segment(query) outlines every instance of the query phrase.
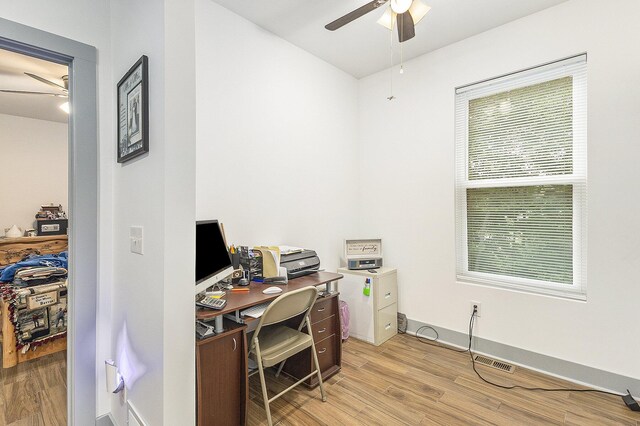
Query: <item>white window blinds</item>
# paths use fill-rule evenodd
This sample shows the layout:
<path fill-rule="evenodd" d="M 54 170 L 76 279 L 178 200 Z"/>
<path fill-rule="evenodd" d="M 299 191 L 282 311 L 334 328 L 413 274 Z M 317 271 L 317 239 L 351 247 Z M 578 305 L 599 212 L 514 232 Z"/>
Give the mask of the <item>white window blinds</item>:
<path fill-rule="evenodd" d="M 586 59 L 584 55 L 459 89 L 456 93 L 456 211 L 457 233 L 457 275 L 459 280 L 573 297 L 585 298 L 586 283 Z"/>

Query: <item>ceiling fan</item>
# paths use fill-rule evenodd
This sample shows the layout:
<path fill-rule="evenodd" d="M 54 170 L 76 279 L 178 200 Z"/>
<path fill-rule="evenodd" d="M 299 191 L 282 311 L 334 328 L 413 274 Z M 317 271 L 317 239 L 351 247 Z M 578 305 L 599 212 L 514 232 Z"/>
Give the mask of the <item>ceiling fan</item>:
<path fill-rule="evenodd" d="M 390 0 L 390 6 L 377 22 L 391 30 L 396 26 L 400 43 L 409 40 L 415 36 L 415 25 L 428 13 L 431 8 L 423 3 L 419 0 Z M 388 0 L 374 0 L 324 26 L 328 30 L 333 31 L 357 19 L 387 3 Z"/>
<path fill-rule="evenodd" d="M 58 97 L 67 98 L 68 96 L 68 75 L 61 76 L 62 82 L 63 80 L 63 85 L 54 82 L 32 73 L 24 72 L 24 74 L 32 78 L 48 85 L 56 88 L 60 90 L 60 93 L 55 93 L 35 91 L 16 90 L 0 89 L 0 92 L 9 93 L 25 94 L 42 95 Z"/>

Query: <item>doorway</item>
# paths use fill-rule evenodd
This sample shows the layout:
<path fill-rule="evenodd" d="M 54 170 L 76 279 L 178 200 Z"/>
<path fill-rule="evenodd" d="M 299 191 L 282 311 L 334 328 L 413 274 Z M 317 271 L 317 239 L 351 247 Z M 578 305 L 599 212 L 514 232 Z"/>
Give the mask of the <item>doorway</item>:
<path fill-rule="evenodd" d="M 97 92 L 97 53 L 95 48 L 81 43 L 0 18 L 0 48 L 32 57 L 68 66 L 68 78 L 70 113 L 68 123 L 68 239 L 69 251 L 74 255 L 68 259 L 68 306 L 66 370 L 67 396 L 67 424 L 72 425 L 94 424 L 96 419 L 96 310 L 98 254 L 97 222 L 98 212 L 98 149 L 96 96 Z"/>
<path fill-rule="evenodd" d="M 0 282 L 3 297 L 0 301 L 2 350 L 2 397 L 4 404 L 0 404 L 0 424 L 29 423 L 67 424 L 66 350 L 68 315 L 68 238 L 67 234 L 68 222 L 66 211 L 68 207 L 68 66 L 32 57 L 0 48 L 0 151 L 5 159 L 0 168 L 0 198 L 4 207 L 0 211 L 0 267 L 3 271 Z"/>

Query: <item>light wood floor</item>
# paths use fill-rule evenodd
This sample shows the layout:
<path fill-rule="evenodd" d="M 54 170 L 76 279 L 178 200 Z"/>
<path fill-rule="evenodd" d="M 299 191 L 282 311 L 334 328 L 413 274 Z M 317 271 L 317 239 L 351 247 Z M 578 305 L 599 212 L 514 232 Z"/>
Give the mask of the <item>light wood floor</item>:
<path fill-rule="evenodd" d="M 325 384 L 329 400 L 325 403 L 321 402 L 319 389 L 310 391 L 303 387 L 299 387 L 272 403 L 272 415 L 277 426 L 299 425 L 495 425 L 556 424 L 579 425 L 621 425 L 640 426 L 640 413 L 631 412 L 618 397 L 600 394 L 568 392 L 555 393 L 500 389 L 484 383 L 473 372 L 469 355 L 457 353 L 418 342 L 412 335 L 398 335 L 378 348 L 351 338 L 343 346 L 343 370 Z M 478 369 L 486 378 L 508 385 L 517 383 L 525 386 L 564 387 L 577 388 L 573 384 L 520 368 L 512 375 L 479 365 Z M 249 426 L 266 424 L 259 379 L 256 375 L 250 378 Z M 273 396 L 291 382 L 283 377 L 275 378 L 273 372 L 268 373 L 268 385 Z"/>
<path fill-rule="evenodd" d="M 473 374 L 468 354 L 460 354 L 423 344 L 410 335 L 399 335 L 378 348 L 351 338 L 343 346 L 343 370 L 326 383 L 328 402 L 322 403 L 317 389 L 312 391 L 299 387 L 274 402 L 271 407 L 274 423 L 280 426 L 347 425 L 521 425 L 527 424 L 618 425 L 640 426 L 640 413 L 630 412 L 618 397 L 587 393 L 544 393 L 519 390 L 502 390 L 483 383 Z M 66 352 L 62 352 L 0 371 L 2 390 L 0 394 L 0 425 L 66 425 Z M 520 368 L 513 374 L 503 373 L 480 365 L 479 369 L 487 378 L 506 384 L 516 383 L 531 386 L 559 387 L 575 385 Z M 266 424 L 257 374 L 250 379 L 249 426 Z M 267 376 L 271 396 L 290 383 L 284 376 L 277 378 L 270 371 Z"/>
<path fill-rule="evenodd" d="M 0 425 L 21 426 L 38 426 L 42 425 L 61 426 L 66 425 L 66 351 L 63 351 L 34 360 L 22 363 L 14 367 L 7 369 L 0 368 L 0 382 L 3 386 L 0 390 Z"/>

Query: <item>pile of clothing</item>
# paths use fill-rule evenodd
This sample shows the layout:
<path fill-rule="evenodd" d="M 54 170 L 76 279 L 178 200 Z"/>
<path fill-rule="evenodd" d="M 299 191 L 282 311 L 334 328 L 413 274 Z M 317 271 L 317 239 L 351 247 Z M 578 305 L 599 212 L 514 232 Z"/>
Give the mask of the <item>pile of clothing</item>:
<path fill-rule="evenodd" d="M 0 268 L 0 296 L 6 303 L 9 313 L 8 317 L 14 326 L 16 337 L 16 348 L 24 352 L 30 349 L 34 350 L 39 346 L 52 340 L 58 339 L 66 336 L 67 320 L 67 287 L 68 255 L 66 251 L 58 254 L 44 255 L 36 255 L 32 254 L 13 264 Z"/>
<path fill-rule="evenodd" d="M 36 285 L 54 283 L 66 279 L 67 275 L 68 261 L 68 253 L 66 251 L 56 255 L 30 255 L 19 262 L 0 268 L 0 283 L 9 283 L 18 287 L 30 287 Z"/>

